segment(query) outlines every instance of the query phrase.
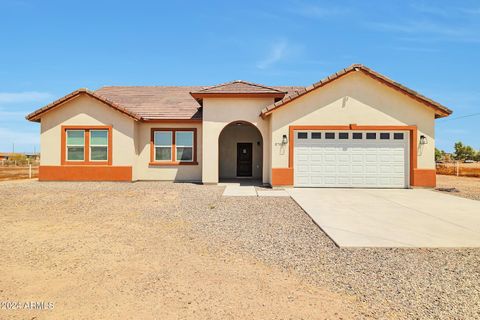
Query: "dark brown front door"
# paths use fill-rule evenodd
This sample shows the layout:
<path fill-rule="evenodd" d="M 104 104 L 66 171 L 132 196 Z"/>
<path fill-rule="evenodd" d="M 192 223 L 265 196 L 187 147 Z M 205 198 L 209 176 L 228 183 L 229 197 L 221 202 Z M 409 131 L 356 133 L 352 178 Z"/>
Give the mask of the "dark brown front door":
<path fill-rule="evenodd" d="M 237 143 L 237 176 L 240 177 L 248 177 L 252 176 L 252 143 Z"/>

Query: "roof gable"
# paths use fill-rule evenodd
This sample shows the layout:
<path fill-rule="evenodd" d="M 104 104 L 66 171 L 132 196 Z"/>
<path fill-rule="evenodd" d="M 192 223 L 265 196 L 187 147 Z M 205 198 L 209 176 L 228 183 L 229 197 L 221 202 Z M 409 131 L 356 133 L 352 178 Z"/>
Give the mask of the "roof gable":
<path fill-rule="evenodd" d="M 240 80 L 233 81 L 201 89 L 190 93 L 192 97 L 196 99 L 202 105 L 202 99 L 208 97 L 270 97 L 277 100 L 282 98 L 288 93 L 277 88 L 276 88 Z"/>
<path fill-rule="evenodd" d="M 282 99 L 262 109 L 261 114 L 262 118 L 267 116 L 279 108 L 284 106 L 300 97 L 320 88 L 352 72 L 360 72 L 390 87 L 431 108 L 435 111 L 435 117 L 438 118 L 450 115 L 452 111 L 439 103 L 424 96 L 419 93 L 404 86 L 384 76 L 361 64 L 355 64 L 339 71 L 310 86 L 287 95 Z"/>
<path fill-rule="evenodd" d="M 194 94 L 199 94 L 222 93 L 228 94 L 235 93 L 253 93 L 251 94 L 259 93 L 286 94 L 286 92 L 275 88 L 259 84 L 249 82 L 241 80 L 236 80 L 229 82 L 220 84 L 204 88 L 195 92 L 191 92 Z"/>
<path fill-rule="evenodd" d="M 140 120 L 142 118 L 140 116 L 118 104 L 106 98 L 99 95 L 94 92 L 84 88 L 81 88 L 41 108 L 26 116 L 26 120 L 39 122 L 42 115 L 59 107 L 65 103 L 81 95 L 86 95 L 91 97 L 124 114 L 136 120 Z"/>

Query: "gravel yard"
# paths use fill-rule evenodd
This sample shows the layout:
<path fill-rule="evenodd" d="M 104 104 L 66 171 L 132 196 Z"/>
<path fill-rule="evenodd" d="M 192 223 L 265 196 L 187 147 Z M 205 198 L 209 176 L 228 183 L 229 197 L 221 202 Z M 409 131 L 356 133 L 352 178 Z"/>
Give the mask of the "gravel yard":
<path fill-rule="evenodd" d="M 41 183 L 34 181 L 0 183 L 1 223 L 4 231 L 0 235 L 0 265 L 3 275 L 0 279 L 0 299 L 55 301 L 55 309 L 47 311 L 0 311 L 0 317 L 24 319 L 26 314 L 31 318 L 142 318 L 229 319 L 244 318 L 277 319 L 395 318 L 404 319 L 418 318 L 425 319 L 451 318 L 470 319 L 480 318 L 480 249 L 338 249 L 290 198 L 252 197 L 222 197 L 223 187 L 153 182 L 125 183 Z"/>
<path fill-rule="evenodd" d="M 450 194 L 462 197 L 476 200 L 480 200 L 480 178 L 470 177 L 455 176 L 445 175 L 437 175 L 437 188 L 455 188 L 460 192 L 450 192 Z"/>

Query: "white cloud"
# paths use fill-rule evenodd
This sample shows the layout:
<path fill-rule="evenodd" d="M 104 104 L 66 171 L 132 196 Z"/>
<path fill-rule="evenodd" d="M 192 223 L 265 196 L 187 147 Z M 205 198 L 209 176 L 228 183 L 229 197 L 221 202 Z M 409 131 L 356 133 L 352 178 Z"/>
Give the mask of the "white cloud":
<path fill-rule="evenodd" d="M 21 130 L 14 130 L 0 127 L 0 136 L 1 146 L 4 148 L 10 148 L 13 143 L 17 147 L 22 147 L 22 149 L 29 148 L 34 145 L 38 145 L 40 136 L 39 132 L 32 132 Z"/>
<path fill-rule="evenodd" d="M 20 103 L 45 102 L 52 99 L 53 95 L 46 92 L 29 91 L 25 92 L 12 93 L 6 92 L 0 92 L 0 105 Z"/>
<path fill-rule="evenodd" d="M 443 40 L 453 41 L 470 42 L 475 43 L 480 42 L 480 36 L 475 30 L 475 28 L 467 27 L 462 27 L 438 24 L 427 20 L 422 21 L 413 21 L 402 23 L 368 23 L 368 26 L 373 29 L 386 32 L 393 32 L 407 34 L 413 36 L 413 39 L 428 39 L 432 40 L 432 37 L 436 37 Z"/>
<path fill-rule="evenodd" d="M 286 40 L 281 40 L 273 45 L 270 49 L 270 50 L 266 58 L 262 60 L 257 63 L 257 67 L 260 69 L 266 69 L 270 67 L 274 64 L 280 61 L 286 57 L 288 49 L 288 44 Z"/>
<path fill-rule="evenodd" d="M 423 13 L 434 15 L 443 16 L 447 17 L 452 14 L 452 9 L 450 8 L 444 8 L 437 6 L 435 6 L 427 5 L 423 3 L 413 3 L 409 5 L 418 12 Z"/>
<path fill-rule="evenodd" d="M 292 8 L 288 11 L 307 17 L 314 18 L 322 18 L 349 14 L 351 11 L 351 7 L 327 6 L 321 6 L 313 4 L 297 4 Z"/>
<path fill-rule="evenodd" d="M 465 13 L 475 15 L 479 15 L 480 13 L 480 8 L 464 8 L 459 10 Z"/>
<path fill-rule="evenodd" d="M 17 111 L 6 111 L 0 108 L 0 121 L 4 120 L 17 119 L 21 119 L 26 116 L 27 112 Z"/>

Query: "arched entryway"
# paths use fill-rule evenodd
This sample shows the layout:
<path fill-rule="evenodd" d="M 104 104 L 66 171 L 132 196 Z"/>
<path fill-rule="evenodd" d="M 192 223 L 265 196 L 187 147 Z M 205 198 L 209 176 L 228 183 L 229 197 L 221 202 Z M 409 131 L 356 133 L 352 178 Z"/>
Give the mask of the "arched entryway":
<path fill-rule="evenodd" d="M 257 127 L 250 123 L 245 121 L 235 121 L 225 126 L 220 134 L 219 139 L 219 180 L 242 178 L 248 178 L 262 181 L 263 165 L 263 139 L 261 134 Z"/>

